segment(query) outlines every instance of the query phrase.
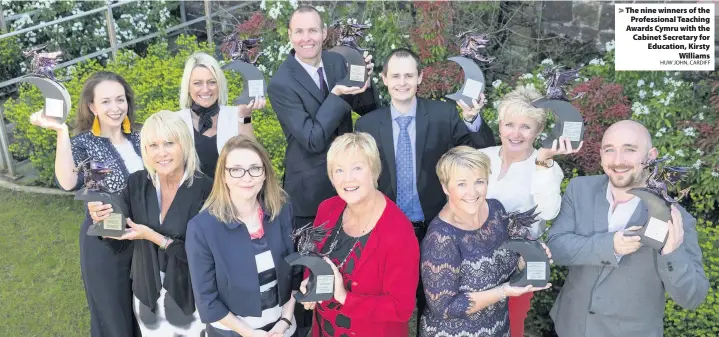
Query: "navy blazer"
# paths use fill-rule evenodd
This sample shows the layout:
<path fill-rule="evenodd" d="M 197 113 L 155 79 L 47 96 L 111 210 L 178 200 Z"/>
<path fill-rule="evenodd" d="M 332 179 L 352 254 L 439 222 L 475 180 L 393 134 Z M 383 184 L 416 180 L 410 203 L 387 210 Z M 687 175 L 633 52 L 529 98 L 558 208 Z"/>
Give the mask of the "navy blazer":
<path fill-rule="evenodd" d="M 208 324 L 221 320 L 230 312 L 235 315 L 261 317 L 260 287 L 254 251 L 250 239 L 250 235 L 245 225 L 238 222 L 222 223 L 205 209 L 188 222 L 185 244 L 196 305 L 202 322 Z M 270 220 L 270 216 L 263 206 L 264 216 L 263 227 L 275 264 L 280 305 L 285 304 L 290 298 L 292 290 L 298 290 L 299 284 L 300 270 L 291 267 L 284 258 L 295 250 L 291 235 L 293 220 L 292 207 L 290 203 L 286 203 L 274 220 Z"/>

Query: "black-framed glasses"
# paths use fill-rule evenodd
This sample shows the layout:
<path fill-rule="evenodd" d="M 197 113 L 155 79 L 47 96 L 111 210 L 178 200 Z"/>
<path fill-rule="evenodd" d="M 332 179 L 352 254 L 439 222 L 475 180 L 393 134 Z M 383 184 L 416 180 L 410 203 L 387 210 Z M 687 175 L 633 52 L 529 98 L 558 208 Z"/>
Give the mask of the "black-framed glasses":
<path fill-rule="evenodd" d="M 260 166 L 253 166 L 248 169 L 244 169 L 239 167 L 225 168 L 229 173 L 231 177 L 236 178 L 240 178 L 244 177 L 247 172 L 252 177 L 260 177 L 264 172 L 264 167 Z"/>

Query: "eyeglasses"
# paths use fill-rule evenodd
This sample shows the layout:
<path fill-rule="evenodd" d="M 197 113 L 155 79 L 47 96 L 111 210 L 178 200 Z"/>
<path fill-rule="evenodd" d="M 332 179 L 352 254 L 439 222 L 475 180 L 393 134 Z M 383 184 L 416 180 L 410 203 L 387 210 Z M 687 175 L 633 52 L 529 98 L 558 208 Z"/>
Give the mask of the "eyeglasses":
<path fill-rule="evenodd" d="M 260 166 L 253 166 L 248 169 L 244 169 L 239 167 L 225 168 L 229 173 L 231 177 L 236 178 L 240 178 L 244 177 L 247 172 L 252 177 L 260 177 L 264 172 L 264 167 Z"/>

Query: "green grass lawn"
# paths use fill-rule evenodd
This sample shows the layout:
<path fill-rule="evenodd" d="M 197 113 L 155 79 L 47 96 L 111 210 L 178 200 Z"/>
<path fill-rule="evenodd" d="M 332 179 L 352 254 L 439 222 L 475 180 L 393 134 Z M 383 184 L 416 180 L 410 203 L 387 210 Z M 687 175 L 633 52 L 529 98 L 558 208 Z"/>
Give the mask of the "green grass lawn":
<path fill-rule="evenodd" d="M 89 336 L 89 316 L 80 273 L 78 240 L 79 228 L 83 219 L 81 203 L 67 197 L 20 193 L 0 188 L 0 336 L 23 336 L 62 337 Z"/>
<path fill-rule="evenodd" d="M 78 238 L 83 215 L 82 204 L 71 197 L 51 196 L 14 192 L 0 188 L 0 255 L 0 337 L 20 336 L 27 337 L 62 337 L 89 336 L 89 315 L 80 273 Z M 414 316 L 410 325 L 410 336 L 414 336 Z"/>

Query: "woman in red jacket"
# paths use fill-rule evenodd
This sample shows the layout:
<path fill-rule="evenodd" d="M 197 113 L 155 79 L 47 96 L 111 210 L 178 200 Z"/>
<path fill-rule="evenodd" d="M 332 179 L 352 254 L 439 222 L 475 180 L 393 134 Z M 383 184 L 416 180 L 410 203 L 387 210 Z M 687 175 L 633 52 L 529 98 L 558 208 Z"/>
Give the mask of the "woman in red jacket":
<path fill-rule="evenodd" d="M 327 235 L 318 245 L 319 250 L 328 256 L 335 273 L 334 299 L 317 303 L 305 303 L 305 309 L 314 309 L 311 337 L 328 337 L 351 336 L 356 337 L 409 336 L 408 323 L 415 306 L 415 295 L 419 277 L 419 246 L 410 222 L 397 206 L 376 188 L 381 168 L 379 153 L 374 139 L 367 133 L 349 133 L 338 137 L 332 144 L 327 154 L 328 174 L 338 196 L 326 200 L 319 205 L 314 226 L 324 226 L 328 231 Z M 306 293 L 306 279 L 299 289 Z"/>

